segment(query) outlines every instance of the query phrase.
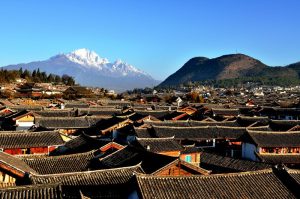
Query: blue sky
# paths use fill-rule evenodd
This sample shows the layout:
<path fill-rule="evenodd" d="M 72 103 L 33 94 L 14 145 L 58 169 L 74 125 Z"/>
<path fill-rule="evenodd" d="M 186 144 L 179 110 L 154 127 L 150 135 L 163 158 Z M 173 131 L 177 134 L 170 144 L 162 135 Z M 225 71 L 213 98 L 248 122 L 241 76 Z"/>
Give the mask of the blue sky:
<path fill-rule="evenodd" d="M 226 54 L 231 54 L 237 52 L 246 54 L 259 59 L 269 65 L 284 65 L 295 62 L 300 61 L 300 0 L 251 0 L 247 1 L 235 0 L 111 0 L 26 0 L 2 0 L 0 4 L 0 66 L 45 59 L 62 52 L 66 53 L 79 48 L 87 48 L 95 51 L 101 56 L 113 61 L 119 58 L 147 72 L 157 79 L 162 80 L 177 70 L 189 59 L 196 56 L 203 56 L 211 58 Z"/>

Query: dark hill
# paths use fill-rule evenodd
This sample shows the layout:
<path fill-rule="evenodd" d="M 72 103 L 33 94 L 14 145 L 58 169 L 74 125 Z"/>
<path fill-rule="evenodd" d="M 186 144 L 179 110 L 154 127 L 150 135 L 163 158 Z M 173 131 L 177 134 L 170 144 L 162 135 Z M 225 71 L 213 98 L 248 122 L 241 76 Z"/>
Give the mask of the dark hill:
<path fill-rule="evenodd" d="M 274 78 L 299 78 L 300 70 L 300 62 L 295 64 L 290 65 L 286 67 L 270 67 L 266 65 L 258 60 L 243 54 L 232 54 L 210 59 L 202 57 L 196 57 L 191 59 L 186 63 L 177 71 L 160 84 L 159 86 L 174 86 L 186 83 L 190 81 L 195 82 L 195 81 L 212 80 L 221 80 L 232 79 L 247 78 L 251 77 L 255 78 L 259 77 Z"/>
<path fill-rule="evenodd" d="M 291 64 L 286 67 L 290 69 L 291 69 L 297 72 L 297 73 L 300 78 L 300 62 L 296 62 L 298 63 Z"/>

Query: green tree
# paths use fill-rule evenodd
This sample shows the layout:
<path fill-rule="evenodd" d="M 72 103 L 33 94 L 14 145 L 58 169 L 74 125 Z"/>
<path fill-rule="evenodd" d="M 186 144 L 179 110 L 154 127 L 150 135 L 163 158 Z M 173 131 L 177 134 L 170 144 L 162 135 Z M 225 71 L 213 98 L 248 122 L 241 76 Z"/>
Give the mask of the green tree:
<path fill-rule="evenodd" d="M 55 81 L 55 76 L 54 78 L 53 74 L 49 74 L 47 78 L 47 80 L 50 84 L 51 83 Z"/>
<path fill-rule="evenodd" d="M 36 70 L 33 70 L 32 75 L 33 79 L 34 78 L 38 75 L 37 74 Z"/>
<path fill-rule="evenodd" d="M 61 83 L 62 81 L 60 76 L 56 75 L 55 76 L 55 83 Z"/>
<path fill-rule="evenodd" d="M 73 86 L 75 84 L 75 80 L 71 77 L 70 76 L 67 80 L 67 81 L 66 85 L 71 86 Z"/>
<path fill-rule="evenodd" d="M 19 76 L 21 76 L 23 72 L 22 66 L 19 70 Z"/>
<path fill-rule="evenodd" d="M 30 78 L 31 80 L 31 75 L 29 71 L 27 69 L 25 70 L 24 71 L 21 77 L 25 79 L 29 79 Z"/>

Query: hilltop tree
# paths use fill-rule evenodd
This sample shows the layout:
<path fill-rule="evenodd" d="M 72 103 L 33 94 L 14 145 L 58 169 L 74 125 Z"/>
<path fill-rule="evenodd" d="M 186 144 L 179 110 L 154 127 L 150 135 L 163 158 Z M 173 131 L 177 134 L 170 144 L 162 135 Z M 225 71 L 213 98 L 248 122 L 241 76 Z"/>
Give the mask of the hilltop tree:
<path fill-rule="evenodd" d="M 18 72 L 19 72 L 19 76 L 22 76 L 20 75 L 24 72 L 23 71 L 22 67 L 21 67 Z"/>
<path fill-rule="evenodd" d="M 74 78 L 68 75 L 64 74 L 62 77 L 62 83 L 66 84 L 67 85 L 71 86 L 75 84 L 75 80 L 73 79 Z"/>
<path fill-rule="evenodd" d="M 62 81 L 60 76 L 57 75 L 56 74 L 54 79 L 56 80 L 54 80 L 56 84 L 57 83 L 61 83 Z"/>
<path fill-rule="evenodd" d="M 41 78 L 41 74 L 39 69 L 38 67 L 36 74 L 37 77 L 40 78 Z"/>
<path fill-rule="evenodd" d="M 31 74 L 30 73 L 27 69 L 22 73 L 21 78 L 22 78 L 26 79 L 31 78 Z"/>
<path fill-rule="evenodd" d="M 2 68 L 0 71 L 0 83 L 8 83 L 16 81 L 17 78 L 22 78 L 27 80 L 27 82 L 38 83 L 42 82 L 45 83 L 49 83 L 47 82 L 54 83 L 63 83 L 70 86 L 75 85 L 75 81 L 74 78 L 66 74 L 62 76 L 51 74 L 48 75 L 46 72 L 42 72 L 38 69 L 31 72 L 30 71 L 26 69 L 24 71 L 21 67 L 19 70 L 7 70 Z"/>
<path fill-rule="evenodd" d="M 33 70 L 32 75 L 33 79 L 34 78 L 37 76 L 36 71 L 37 70 Z"/>
<path fill-rule="evenodd" d="M 47 82 L 47 76 L 46 72 L 41 72 L 40 75 L 40 80 L 43 82 Z"/>
<path fill-rule="evenodd" d="M 55 81 L 55 76 L 54 78 L 53 74 L 49 74 L 47 78 L 47 82 L 51 83 Z"/>

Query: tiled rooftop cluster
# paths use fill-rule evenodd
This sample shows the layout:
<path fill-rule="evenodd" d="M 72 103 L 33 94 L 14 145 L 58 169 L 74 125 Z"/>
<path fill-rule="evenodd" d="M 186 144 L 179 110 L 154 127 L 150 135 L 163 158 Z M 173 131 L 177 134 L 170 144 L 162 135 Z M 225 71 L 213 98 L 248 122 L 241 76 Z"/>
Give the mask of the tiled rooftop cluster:
<path fill-rule="evenodd" d="M 36 103 L 29 103 L 25 99 L 1 100 L 0 117 L 0 198 L 152 198 L 300 198 L 300 119 L 300 109 L 297 103 L 284 107 L 277 103 L 272 103 L 265 98 L 255 98 L 250 105 L 245 103 L 232 103 L 233 98 L 219 96 L 214 99 L 219 103 L 213 103 L 212 99 L 207 99 L 207 103 L 197 103 L 169 104 L 161 102 L 146 102 L 139 99 L 135 101 L 86 99 L 70 100 L 57 99 L 53 100 L 42 100 Z"/>

